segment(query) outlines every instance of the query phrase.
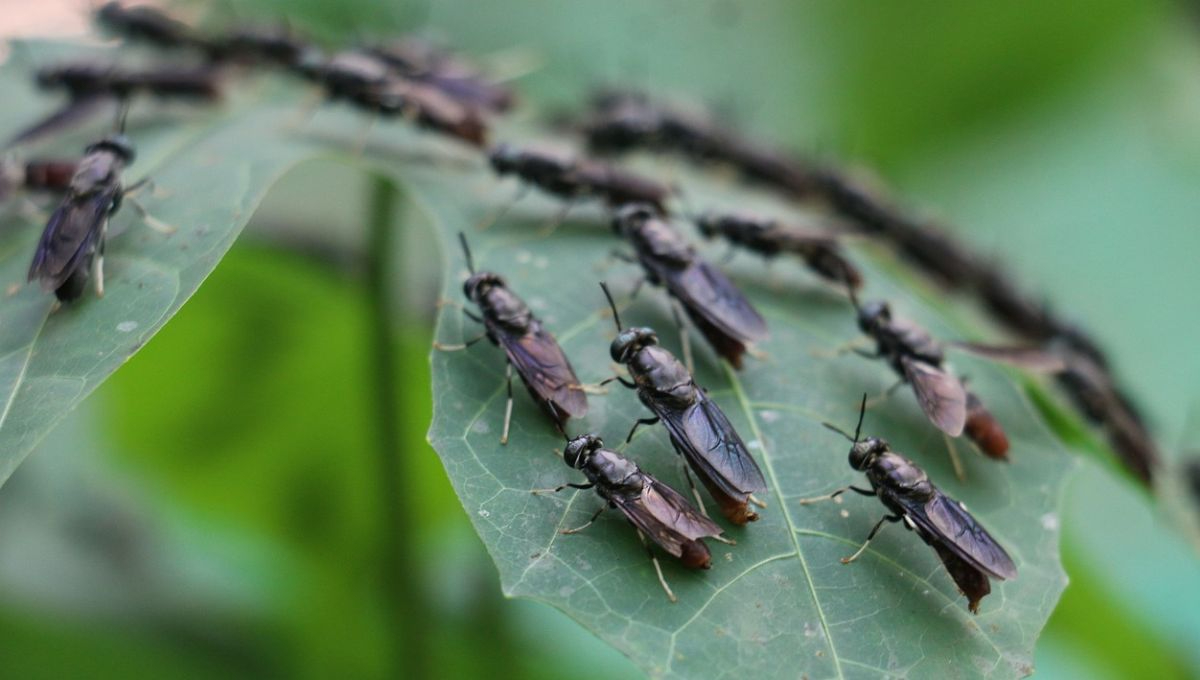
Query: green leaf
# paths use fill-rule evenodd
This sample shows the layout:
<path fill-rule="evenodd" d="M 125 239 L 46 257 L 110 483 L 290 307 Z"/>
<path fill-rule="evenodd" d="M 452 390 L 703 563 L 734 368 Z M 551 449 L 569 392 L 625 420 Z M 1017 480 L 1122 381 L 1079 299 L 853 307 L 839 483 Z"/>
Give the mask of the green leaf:
<path fill-rule="evenodd" d="M 937 485 L 966 504 L 1013 555 L 1021 572 L 1017 580 L 996 585 L 974 617 L 930 549 L 911 532 L 889 527 L 855 565 L 841 565 L 884 511 L 878 500 L 856 496 L 839 503 L 800 506 L 797 501 L 862 479 L 846 464 L 847 442 L 820 426 L 824 420 L 852 428 L 860 395 L 880 392 L 895 379 L 886 366 L 851 355 L 834 359 L 816 356 L 856 337 L 853 313 L 844 297 L 819 285 L 788 261 L 767 269 L 755 258 L 739 256 L 730 268 L 771 325 L 766 361 L 750 361 L 742 374 L 718 365 L 708 349 L 697 343 L 697 380 L 723 408 L 751 447 L 769 480 L 768 505 L 759 522 L 729 531 L 737 546 L 714 544 L 712 570 L 692 573 L 668 560 L 664 570 L 680 602 L 667 602 L 632 528 L 613 511 L 580 535 L 560 535 L 557 530 L 582 524 L 602 503 L 590 490 L 535 497 L 529 490 L 581 479 L 555 452 L 563 441 L 518 387 L 509 445 L 499 445 L 505 398 L 503 353 L 482 343 L 465 352 L 432 354 L 435 408 L 430 438 L 499 570 L 506 594 L 543 600 L 563 610 L 635 661 L 652 676 L 873 677 L 883 675 L 1016 677 L 1032 672 L 1032 647 L 1066 582 L 1059 560 L 1057 511 L 1064 478 L 1073 465 L 1011 375 L 979 361 L 954 359 L 1013 439 L 1012 465 L 990 462 L 960 443 L 968 474 L 966 483 L 955 480 L 942 439 L 905 390 L 868 414 L 865 431 L 883 437 L 926 468 Z M 607 349 L 615 332 L 596 281 L 606 278 L 623 301 L 640 272 L 607 256 L 618 243 L 599 214 L 562 226 L 551 239 L 540 232 L 554 210 L 539 198 L 518 205 L 515 216 L 483 232 L 470 230 L 491 208 L 486 204 L 463 206 L 461 184 L 440 175 L 408 173 L 407 184 L 439 228 L 446 260 L 445 295 L 458 300 L 466 270 L 452 236 L 466 229 L 478 268 L 499 271 L 556 334 L 584 382 L 596 383 L 614 373 Z M 686 489 L 679 461 L 661 427 L 647 428 L 628 447 L 619 445 L 635 419 L 648 415 L 633 394 L 619 387 L 592 399 L 587 422 L 571 424 L 571 432 L 594 431 L 676 489 Z M 890 299 L 896 311 L 948 339 L 963 322 L 941 299 L 921 300 L 880 252 L 855 252 L 868 271 L 867 296 Z M 680 352 L 664 293 L 650 289 L 621 313 L 625 324 L 656 326 L 669 349 Z M 772 205 L 733 187 L 684 174 L 687 195 L 709 204 Z M 478 336 L 479 328 L 446 306 L 436 336 L 445 343 Z M 659 168 L 658 173 L 679 176 L 680 168 Z"/>
<path fill-rule="evenodd" d="M 295 117 L 294 110 L 235 97 L 218 108 L 203 109 L 194 115 L 167 113 L 136 105 L 131 114 L 128 131 L 138 147 L 139 157 L 125 175 L 127 185 L 148 176 L 156 188 L 137 197 L 154 218 L 178 230 L 164 236 L 141 223 L 136 211 L 126 206 L 112 219 L 105 261 L 106 298 L 96 301 L 89 291 L 81 302 L 54 311 L 53 296 L 24 280 L 44 219 L 33 221 L 9 204 L 0 243 L 0 286 L 7 290 L 0 316 L 0 483 L 6 480 L 35 444 L 64 416 L 148 341 L 194 292 L 237 237 L 270 186 L 287 168 L 314 152 L 314 145 L 291 139 L 282 124 Z M 32 91 L 30 74 L 37 65 L 53 62 L 66 55 L 113 60 L 107 51 L 18 43 L 0 75 L 0 90 L 8 94 L 0 125 L 6 137 L 59 104 L 55 100 Z M 109 131 L 112 120 L 108 119 L 48 145 L 54 150 L 37 153 L 78 154 L 83 145 Z M 55 204 L 47 203 L 42 209 L 48 214 Z"/>

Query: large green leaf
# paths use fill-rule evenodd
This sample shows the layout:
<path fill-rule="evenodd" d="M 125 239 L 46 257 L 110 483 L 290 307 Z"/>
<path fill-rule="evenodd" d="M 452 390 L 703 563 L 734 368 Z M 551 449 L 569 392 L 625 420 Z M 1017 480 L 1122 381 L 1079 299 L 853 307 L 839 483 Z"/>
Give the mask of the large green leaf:
<path fill-rule="evenodd" d="M 510 443 L 499 445 L 505 398 L 503 353 L 480 344 L 463 353 L 433 353 L 435 412 L 430 438 L 497 565 L 507 594 L 544 600 L 562 609 L 656 676 L 705 677 L 736 673 L 780 677 L 871 677 L 883 675 L 1013 677 L 1030 673 L 1033 644 L 1066 581 L 1058 560 L 1057 504 L 1065 474 L 1073 464 L 1038 418 L 1022 390 L 996 368 L 964 359 L 956 362 L 1008 429 L 1014 443 L 1012 465 L 995 464 L 973 453 L 967 455 L 967 482 L 956 481 L 942 440 L 904 390 L 868 415 L 865 431 L 881 436 L 922 464 L 941 487 L 966 503 L 1013 554 L 1021 570 L 1018 580 L 998 585 L 974 618 L 930 549 L 910 532 L 891 528 L 852 567 L 840 564 L 884 512 L 877 500 L 858 497 L 804 508 L 796 500 L 831 490 L 857 479 L 846 460 L 847 443 L 821 426 L 823 420 L 851 427 L 861 393 L 882 391 L 893 379 L 885 366 L 856 357 L 829 359 L 816 356 L 856 336 L 850 303 L 783 262 L 766 272 L 758 260 L 742 256 L 731 267 L 772 326 L 766 361 L 751 361 L 742 374 L 717 365 L 711 352 L 697 345 L 697 378 L 732 419 L 762 464 L 770 489 L 761 521 L 730 532 L 737 546 L 714 545 L 714 568 L 694 574 L 672 563 L 666 569 L 680 602 L 668 604 L 632 528 L 613 512 L 581 535 L 559 535 L 558 530 L 583 523 L 602 503 L 590 490 L 535 497 L 529 491 L 581 478 L 554 454 L 562 441 L 525 394 L 517 393 Z M 466 268 L 450 237 L 461 228 L 469 231 L 478 267 L 501 272 L 556 334 L 585 382 L 597 382 L 614 373 L 607 347 L 615 332 L 596 281 L 607 278 L 622 296 L 639 272 L 607 255 L 618 244 L 601 219 L 566 224 L 550 239 L 540 233 L 551 212 L 532 199 L 525 213 L 480 233 L 469 230 L 490 208 L 463 204 L 463 190 L 443 176 L 408 174 L 408 186 L 441 227 L 446 258 L 445 295 L 459 297 Z M 593 400 L 588 419 L 571 430 L 597 432 L 669 484 L 686 489 L 679 463 L 661 427 L 644 430 L 629 447 L 618 446 L 635 419 L 647 415 L 634 395 L 620 388 Z M 877 253 L 858 253 L 869 271 L 868 295 L 887 297 L 899 313 L 918 320 L 943 336 L 954 336 L 962 318 L 913 293 L 914 286 Z M 648 292 L 622 313 L 626 323 L 658 327 L 668 347 L 679 351 L 673 324 L 661 292 Z M 770 204 L 731 187 L 690 177 L 684 182 L 693 201 Z M 437 336 L 445 343 L 477 336 L 478 328 L 447 306 Z"/>
<path fill-rule="evenodd" d="M 853 498 L 842 503 L 800 508 L 796 501 L 855 480 L 845 461 L 846 443 L 820 426 L 822 419 L 850 425 L 860 393 L 881 391 L 893 379 L 884 366 L 856 358 L 822 359 L 815 356 L 854 336 L 848 302 L 784 263 L 767 272 L 752 258 L 740 258 L 731 268 L 773 325 L 768 358 L 735 375 L 698 346 L 698 379 L 725 409 L 759 457 L 771 486 L 762 522 L 732 532 L 737 546 L 716 545 L 714 570 L 697 574 L 666 565 L 681 602 L 668 605 L 630 528 L 611 515 L 581 536 L 558 536 L 557 529 L 582 522 L 600 501 L 589 493 L 537 498 L 528 491 L 578 478 L 553 453 L 562 443 L 523 394 L 517 400 L 512 441 L 504 448 L 497 441 L 503 408 L 503 356 L 488 347 L 433 358 L 435 416 L 430 436 L 468 513 L 500 570 L 505 593 L 550 601 L 654 674 L 698 676 L 747 671 L 776 676 L 853 676 L 952 673 L 1006 677 L 1029 673 L 1034 642 L 1066 581 L 1058 561 L 1056 509 L 1065 475 L 1072 465 L 1009 375 L 963 358 L 958 364 L 1007 427 L 1014 441 L 1014 464 L 1005 466 L 967 455 L 968 482 L 953 479 L 942 442 L 905 392 L 870 413 L 867 429 L 918 460 L 947 491 L 966 502 L 1012 553 L 1022 573 L 1016 581 L 999 585 L 974 618 L 927 547 L 909 533 L 893 528 L 855 566 L 843 567 L 836 559 L 851 552 L 883 509 L 872 499 Z M 211 271 L 275 179 L 298 161 L 352 148 L 364 122 L 352 112 L 324 109 L 313 122 L 295 123 L 301 92 L 266 80 L 253 90 L 241 88 L 220 111 L 178 116 L 170 125 L 153 125 L 156 116 L 134 116 L 132 131 L 143 155 L 130 177 L 153 176 L 162 195 L 145 200 L 155 217 L 180 229 L 166 238 L 140 226 L 131 210 L 120 214 L 108 252 L 109 294 L 50 314 L 50 300 L 33 286 L 20 288 L 0 309 L 5 409 L 0 425 L 0 471 L 9 474 L 41 436 L 161 327 Z M 599 213 L 588 212 L 548 239 L 540 231 L 559 206 L 532 196 L 486 233 L 471 228 L 511 197 L 515 188 L 496 182 L 478 157 L 392 124 L 372 132 L 366 161 L 394 178 L 440 235 L 445 295 L 456 296 L 464 270 L 452 240 L 458 230 L 470 231 L 479 264 L 503 272 L 559 336 L 585 381 L 596 382 L 612 373 L 606 347 L 613 334 L 596 283 L 602 276 L 626 293 L 636 271 L 607 257 L 615 243 Z M 870 275 L 869 294 L 886 296 L 903 313 L 947 337 L 978 330 L 969 315 L 951 308 L 903 275 L 881 252 L 858 252 Z M 0 87 L 17 95 L 0 128 L 14 130 L 48 105 L 28 92 L 29 65 L 49 57 L 22 47 L 0 77 Z M 693 202 L 788 209 L 714 179 L 695 177 L 674 166 L 647 169 L 680 180 Z M 642 411 L 632 395 L 619 390 L 595 399 L 587 426 L 616 444 Z M 666 482 L 682 486 L 679 464 L 661 431 L 651 429 L 638 438 L 627 452 Z M 0 242 L 0 283 L 19 284 L 38 229 L 14 224 Z M 662 296 L 648 293 L 626 312 L 628 322 L 659 326 L 669 347 L 678 348 Z M 438 331 L 442 341 L 476 333 L 448 310 Z M 499 137 L 532 136 L 534 131 L 501 129 Z"/>

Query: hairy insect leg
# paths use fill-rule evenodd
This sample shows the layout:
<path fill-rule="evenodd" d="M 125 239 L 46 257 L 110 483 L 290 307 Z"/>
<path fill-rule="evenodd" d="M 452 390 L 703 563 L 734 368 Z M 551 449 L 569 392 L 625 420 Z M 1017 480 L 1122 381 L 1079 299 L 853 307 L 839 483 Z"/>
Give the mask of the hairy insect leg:
<path fill-rule="evenodd" d="M 758 499 L 752 494 L 749 494 L 747 498 L 749 502 L 753 504 L 762 509 L 764 509 L 768 506 L 765 502 Z"/>
<path fill-rule="evenodd" d="M 698 491 L 686 462 L 681 465 L 685 477 L 697 506 L 702 515 L 709 517 L 708 513 L 702 498 Z"/>
<path fill-rule="evenodd" d="M 658 580 L 669 600 L 673 603 L 678 602 L 676 597 L 667 583 L 664 576 L 659 562 L 642 531 L 638 530 L 638 536 L 643 545 L 646 549 L 647 553 L 651 560 L 657 575 Z"/>
<path fill-rule="evenodd" d="M 506 446 L 508 439 L 513 405 L 512 382 L 512 364 L 510 362 L 506 364 L 506 371 L 505 375 L 507 396 L 503 428 L 500 443 Z"/>
<path fill-rule="evenodd" d="M 855 352 L 862 349 L 864 345 L 870 342 L 870 338 L 863 336 L 859 336 L 853 340 L 831 349 L 815 349 L 810 351 L 810 355 L 816 358 L 827 359 L 837 358 L 848 353 Z"/>
<path fill-rule="evenodd" d="M 642 425 L 652 425 L 657 424 L 660 420 L 659 416 L 648 418 L 638 419 L 631 428 L 624 442 L 628 444 L 632 439 L 637 429 Z"/>
<path fill-rule="evenodd" d="M 966 481 L 966 475 L 965 468 L 959 455 L 953 439 L 944 433 L 941 433 L 946 444 L 948 453 L 956 476 L 959 481 Z"/>
<path fill-rule="evenodd" d="M 590 483 L 583 484 L 571 483 L 565 483 L 556 487 L 547 489 L 533 489 L 530 493 L 534 495 L 544 495 L 561 492 L 563 489 L 570 488 L 582 490 L 585 490 L 593 488 L 594 484 Z"/>
<path fill-rule="evenodd" d="M 870 409 L 882 403 L 892 396 L 899 388 L 905 384 L 905 380 L 900 379 L 888 387 L 885 391 L 878 395 L 867 400 L 865 408 Z"/>
<path fill-rule="evenodd" d="M 169 235 L 175 233 L 177 228 L 159 220 L 149 213 L 149 212 L 136 198 L 126 195 L 126 199 L 134 208 L 144 223 L 152 229 L 162 234 Z"/>
<path fill-rule="evenodd" d="M 571 385 L 570 388 L 584 392 L 585 394 L 598 395 L 604 395 L 608 394 L 608 390 L 605 386 L 609 381 L 604 381 L 599 384 L 586 384 Z"/>
<path fill-rule="evenodd" d="M 559 531 L 560 534 L 567 535 L 574 534 L 582 531 L 594 523 L 599 516 L 609 507 L 608 504 L 604 504 L 596 511 L 586 523 L 578 527 L 569 529 L 564 529 Z"/>
<path fill-rule="evenodd" d="M 93 268 L 93 275 L 95 283 L 95 290 L 97 298 L 104 298 L 104 284 L 103 263 L 106 240 L 107 220 L 101 229 L 97 247 L 97 251 L 94 257 Z"/>
<path fill-rule="evenodd" d="M 798 502 L 801 506 L 835 499 L 847 491 L 853 491 L 862 495 L 869 496 L 876 496 L 875 491 L 868 489 L 863 489 L 852 486 L 847 486 L 838 489 L 828 494 L 814 497 L 799 499 Z"/>
<path fill-rule="evenodd" d="M 470 340 L 464 343 L 458 344 L 445 344 L 438 342 L 434 342 L 433 345 L 434 349 L 447 352 L 460 351 L 467 349 L 480 341 L 486 337 L 486 333 Z"/>
<path fill-rule="evenodd" d="M 694 362 L 689 332 L 680 312 L 680 303 L 671 297 L 671 305 L 673 317 L 679 329 L 681 343 L 685 366 L 690 374 L 695 374 Z"/>
<path fill-rule="evenodd" d="M 548 237 L 555 233 L 559 227 L 566 219 L 569 213 L 576 203 L 573 201 L 567 201 L 563 208 L 555 214 L 553 218 L 547 222 L 545 226 L 539 231 L 537 235 L 543 238 Z"/>
<path fill-rule="evenodd" d="M 481 221 L 476 225 L 476 230 L 482 231 L 487 229 L 497 222 L 519 201 L 527 195 L 530 190 L 530 185 L 520 185 L 513 197 L 513 198 L 487 213 Z"/>
<path fill-rule="evenodd" d="M 894 523 L 900 521 L 901 517 L 897 515 L 885 515 L 875 524 L 865 541 L 853 555 L 840 560 L 842 564 L 850 564 L 859 558 L 884 524 L 886 522 Z"/>

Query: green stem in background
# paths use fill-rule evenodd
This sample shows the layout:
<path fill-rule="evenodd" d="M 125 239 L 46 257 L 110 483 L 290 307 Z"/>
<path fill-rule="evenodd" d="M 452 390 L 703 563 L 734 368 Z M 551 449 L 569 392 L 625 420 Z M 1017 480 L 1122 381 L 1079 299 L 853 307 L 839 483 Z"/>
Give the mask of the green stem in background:
<path fill-rule="evenodd" d="M 388 636 L 395 651 L 392 677 L 429 678 L 427 627 L 429 619 L 416 556 L 409 551 L 416 534 L 413 518 L 420 516 L 413 504 L 416 495 L 403 487 L 404 481 L 415 478 L 406 467 L 408 460 L 401 449 L 398 422 L 401 413 L 405 412 L 397 376 L 397 338 L 392 324 L 396 307 L 392 298 L 395 260 L 392 256 L 396 226 L 393 222 L 400 192 L 392 181 L 382 176 L 373 176 L 368 183 L 368 231 L 365 250 L 366 287 L 369 309 L 369 376 L 375 411 L 378 490 L 381 517 L 379 577 Z"/>

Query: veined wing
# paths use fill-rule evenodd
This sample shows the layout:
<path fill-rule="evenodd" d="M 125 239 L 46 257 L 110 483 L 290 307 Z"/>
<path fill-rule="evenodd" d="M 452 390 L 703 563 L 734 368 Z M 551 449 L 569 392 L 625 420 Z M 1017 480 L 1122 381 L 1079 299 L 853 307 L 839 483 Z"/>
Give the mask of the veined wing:
<path fill-rule="evenodd" d="M 952 437 L 956 437 L 962 434 L 966 421 L 966 393 L 959 380 L 939 368 L 918 360 L 903 357 L 901 361 L 906 378 L 913 388 L 921 408 L 937 427 Z"/>

